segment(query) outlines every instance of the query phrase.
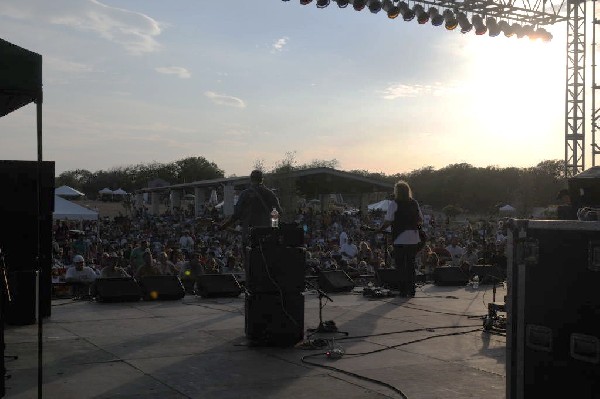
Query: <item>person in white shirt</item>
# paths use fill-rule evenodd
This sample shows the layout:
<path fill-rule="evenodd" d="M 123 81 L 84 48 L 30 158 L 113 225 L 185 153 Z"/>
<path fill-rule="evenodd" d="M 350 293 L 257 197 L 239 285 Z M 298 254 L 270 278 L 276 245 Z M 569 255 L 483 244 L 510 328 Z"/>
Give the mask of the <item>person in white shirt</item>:
<path fill-rule="evenodd" d="M 451 255 L 452 259 L 452 265 L 455 266 L 460 266 L 460 261 L 465 252 L 464 248 L 459 245 L 459 242 L 457 237 L 452 237 L 451 239 L 451 243 L 446 248 Z"/>
<path fill-rule="evenodd" d="M 183 232 L 183 234 L 179 240 L 180 249 L 190 252 L 193 250 L 194 246 L 194 241 L 187 230 Z"/>
<path fill-rule="evenodd" d="M 358 248 L 354 243 L 352 239 L 353 238 L 348 238 L 346 243 L 340 247 L 341 254 L 343 259 L 345 260 L 349 260 L 354 259 L 357 257 L 358 253 Z"/>
<path fill-rule="evenodd" d="M 346 232 L 342 230 L 339 236 L 339 247 L 341 248 L 345 247 L 344 246 L 348 241 L 348 236 Z"/>
<path fill-rule="evenodd" d="M 72 285 L 73 299 L 84 299 L 90 297 L 90 285 L 96 280 L 97 276 L 96 272 L 91 268 L 85 265 L 85 261 L 82 255 L 75 255 L 73 259 L 73 265 L 67 269 L 64 280 Z"/>

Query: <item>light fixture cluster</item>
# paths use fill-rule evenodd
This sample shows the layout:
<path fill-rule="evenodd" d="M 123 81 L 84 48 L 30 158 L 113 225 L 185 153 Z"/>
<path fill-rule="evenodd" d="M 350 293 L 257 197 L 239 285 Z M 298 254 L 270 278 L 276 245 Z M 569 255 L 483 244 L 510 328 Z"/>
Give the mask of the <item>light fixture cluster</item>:
<path fill-rule="evenodd" d="M 462 11 L 454 11 L 450 9 L 439 10 L 435 7 L 429 7 L 427 11 L 421 4 L 415 3 L 412 7 L 404 0 L 316 0 L 317 8 L 324 8 L 330 5 L 331 1 L 337 4 L 339 8 L 345 8 L 350 5 L 357 11 L 361 11 L 366 8 L 373 13 L 378 13 L 383 10 L 391 20 L 401 16 L 404 21 L 411 21 L 416 18 L 417 22 L 422 25 L 430 22 L 434 26 L 444 25 L 447 30 L 459 29 L 464 34 L 474 31 L 477 36 L 487 34 L 491 37 L 499 36 L 502 32 L 507 38 L 514 36 L 518 38 L 528 37 L 532 40 L 540 39 L 544 41 L 549 41 L 553 38 L 552 34 L 545 29 L 531 25 L 520 25 L 516 23 L 511 24 L 504 20 L 497 21 L 494 17 L 485 17 L 477 14 L 473 14 L 470 21 L 466 13 Z M 313 0 L 300 0 L 300 4 L 307 5 L 313 2 Z"/>

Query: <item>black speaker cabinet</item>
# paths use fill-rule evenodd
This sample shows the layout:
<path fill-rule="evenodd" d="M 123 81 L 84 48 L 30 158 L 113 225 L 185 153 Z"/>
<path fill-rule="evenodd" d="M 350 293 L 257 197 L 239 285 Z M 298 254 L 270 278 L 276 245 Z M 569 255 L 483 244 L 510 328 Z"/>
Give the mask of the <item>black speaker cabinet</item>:
<path fill-rule="evenodd" d="M 2 190 L 0 197 L 0 246 L 5 257 L 6 268 L 10 272 L 35 270 L 39 267 L 41 271 L 40 280 L 40 289 L 41 303 L 40 314 L 44 317 L 50 316 L 52 287 L 51 280 L 52 252 L 52 229 L 54 205 L 54 178 L 55 166 L 54 162 L 42 161 L 41 174 L 41 181 L 38 172 L 38 163 L 34 161 L 0 161 L 0 186 Z M 39 265 L 37 259 L 37 246 L 38 232 L 40 240 L 40 248 Z M 39 218 L 38 217 L 38 199 L 37 195 L 38 181 L 40 185 Z"/>
<path fill-rule="evenodd" d="M 467 273 L 457 266 L 443 266 L 441 267 L 437 267 L 434 271 L 434 284 L 440 286 L 463 286 L 469 283 L 469 277 Z"/>
<path fill-rule="evenodd" d="M 600 222 L 511 220 L 508 249 L 509 253 L 507 311 L 507 398 L 514 399 L 541 397 L 557 397 L 559 392 L 573 398 L 584 399 L 598 398 L 600 394 L 600 296 L 597 291 L 600 286 Z"/>
<path fill-rule="evenodd" d="M 318 283 L 320 288 L 324 291 L 329 293 L 334 292 L 347 292 L 352 290 L 355 286 L 354 282 L 348 275 L 348 274 L 341 270 L 334 270 L 332 271 L 320 271 L 318 277 Z"/>
<path fill-rule="evenodd" d="M 258 247 L 262 245 L 271 245 L 293 247 L 301 247 L 304 243 L 304 233 L 303 229 L 295 224 L 282 223 L 279 228 L 265 227 L 258 227 L 250 229 L 250 242 L 252 247 Z"/>
<path fill-rule="evenodd" d="M 36 307 L 37 303 L 36 280 L 37 279 L 36 272 L 32 270 L 28 271 L 22 270 L 20 271 L 10 272 L 8 275 L 8 284 L 11 296 L 11 301 L 6 301 L 6 323 L 10 325 L 26 325 L 35 324 L 36 320 Z"/>
<path fill-rule="evenodd" d="M 113 278 L 99 278 L 95 280 L 93 294 L 98 302 L 128 302 L 139 301 L 142 297 L 142 291 L 137 281 L 131 277 L 115 277 Z"/>
<path fill-rule="evenodd" d="M 179 277 L 170 275 L 159 275 L 155 276 L 145 276 L 140 278 L 138 282 L 142 290 L 144 300 L 148 301 L 153 300 L 175 300 L 182 299 L 185 295 L 185 289 Z"/>
<path fill-rule="evenodd" d="M 480 284 L 486 285 L 487 284 L 492 284 L 494 283 L 499 284 L 503 282 L 505 278 L 504 272 L 498 267 L 494 265 L 473 265 L 470 271 L 470 275 L 473 276 L 477 275 L 479 278 Z"/>
<path fill-rule="evenodd" d="M 292 293 L 281 296 L 278 294 L 254 294 L 246 296 L 245 311 L 245 330 L 247 338 L 257 345 L 283 347 L 291 346 L 297 343 L 303 339 L 304 329 L 304 296 L 299 293 Z"/>
<path fill-rule="evenodd" d="M 240 295 L 243 290 L 233 274 L 205 274 L 197 277 L 196 282 L 197 294 L 204 298 L 215 297 L 236 297 Z"/>
<path fill-rule="evenodd" d="M 378 269 L 376 272 L 377 281 L 380 286 L 391 289 L 400 289 L 400 281 L 402 280 L 400 270 L 396 269 Z"/>
<path fill-rule="evenodd" d="M 275 293 L 280 291 L 285 292 L 302 292 L 304 289 L 305 263 L 305 253 L 299 248 L 268 244 L 261 246 L 252 248 L 250 252 L 248 266 L 246 272 L 246 287 L 250 292 Z"/>

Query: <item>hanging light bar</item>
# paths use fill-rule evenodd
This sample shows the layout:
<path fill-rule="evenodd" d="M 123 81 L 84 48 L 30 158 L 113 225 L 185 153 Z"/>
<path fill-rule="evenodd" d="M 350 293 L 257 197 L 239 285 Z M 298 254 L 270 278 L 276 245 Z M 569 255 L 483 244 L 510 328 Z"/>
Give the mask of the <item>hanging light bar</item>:
<path fill-rule="evenodd" d="M 349 1 L 353 6 L 353 8 L 357 11 L 362 11 L 365 7 L 367 3 L 367 0 L 349 0 Z"/>
<path fill-rule="evenodd" d="M 486 23 L 490 37 L 497 37 L 501 32 L 501 31 L 495 19 L 491 17 L 486 18 Z"/>
<path fill-rule="evenodd" d="M 403 17 L 404 22 L 405 21 L 411 21 L 415 16 L 414 12 L 412 11 L 406 2 L 402 1 L 401 0 L 398 4 L 399 10 L 400 8 L 400 13 Z"/>
<path fill-rule="evenodd" d="M 368 1 L 367 5 L 370 11 L 375 14 L 379 12 L 382 8 L 382 4 L 380 0 L 368 0 Z"/>
<path fill-rule="evenodd" d="M 330 0 L 317 0 L 316 4 L 317 8 L 325 8 L 330 4 Z"/>
<path fill-rule="evenodd" d="M 473 27 L 473 25 L 468 19 L 465 13 L 460 11 L 457 15 L 457 20 L 460 26 L 460 29 L 461 33 L 465 34 L 471 31 Z"/>
<path fill-rule="evenodd" d="M 398 6 L 396 6 L 392 0 L 384 0 L 382 6 L 383 10 L 387 13 L 388 18 L 393 19 L 394 19 L 400 14 L 400 10 Z"/>
<path fill-rule="evenodd" d="M 433 26 L 441 26 L 444 22 L 444 18 L 435 7 L 430 7 L 428 11 L 429 17 L 430 15 L 431 22 Z"/>
<path fill-rule="evenodd" d="M 348 6 L 349 2 L 349 0 L 333 0 L 336 1 L 339 8 L 346 8 Z"/>
<path fill-rule="evenodd" d="M 475 28 L 475 34 L 478 35 L 483 35 L 487 32 L 487 28 L 483 21 L 483 18 L 479 15 L 473 15 L 472 20 L 473 25 Z"/>
<path fill-rule="evenodd" d="M 417 21 L 420 24 L 425 24 L 429 21 L 430 17 L 428 13 L 424 10 L 423 6 L 419 4 L 415 4 L 412 10 L 415 15 L 416 15 Z"/>
<path fill-rule="evenodd" d="M 455 17 L 453 12 L 451 10 L 447 9 L 443 11 L 444 22 L 445 20 L 445 26 L 447 30 L 454 30 L 458 25 L 458 21 Z"/>
<path fill-rule="evenodd" d="M 300 4 L 303 5 L 307 5 L 311 3 L 313 1 L 311 0 L 300 0 Z"/>

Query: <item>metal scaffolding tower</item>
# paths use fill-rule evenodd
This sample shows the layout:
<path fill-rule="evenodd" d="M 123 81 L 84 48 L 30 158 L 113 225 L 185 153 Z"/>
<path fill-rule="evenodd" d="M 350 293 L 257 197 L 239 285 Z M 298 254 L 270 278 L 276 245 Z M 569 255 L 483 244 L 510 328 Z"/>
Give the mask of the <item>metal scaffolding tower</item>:
<path fill-rule="evenodd" d="M 490 36 L 496 36 L 502 32 L 507 36 L 515 34 L 520 38 L 544 26 L 567 22 L 567 50 L 565 104 L 565 153 L 564 164 L 566 176 L 572 176 L 583 171 L 585 167 L 585 116 L 586 84 L 585 79 L 586 57 L 586 0 L 559 0 L 555 3 L 551 0 L 435 0 L 431 1 L 425 0 L 316 0 L 317 8 L 324 8 L 332 3 L 344 8 L 348 6 L 358 11 L 365 9 L 374 13 L 381 11 L 390 18 L 398 17 L 410 22 L 415 16 L 415 12 L 426 13 L 431 16 L 433 25 L 433 15 L 442 14 L 447 24 L 446 13 L 450 19 L 460 15 L 463 20 L 470 14 L 474 25 L 476 17 L 480 25 L 483 20 L 488 27 Z M 595 167 L 595 156 L 600 154 L 600 146 L 596 142 L 596 132 L 600 125 L 600 109 L 596 109 L 595 94 L 600 87 L 595 82 L 595 30 L 599 22 L 593 17 L 593 26 L 592 71 L 593 75 L 592 100 L 592 163 Z M 307 5 L 314 0 L 300 0 L 300 4 Z M 596 0 L 593 0 L 594 16 L 596 11 Z M 459 24 L 455 21 L 456 25 L 449 29 L 453 29 Z M 443 23 L 438 18 L 438 25 Z M 522 24 L 514 30 L 515 25 Z"/>
<path fill-rule="evenodd" d="M 585 63 L 586 31 L 585 27 L 586 15 L 586 0 L 567 0 L 567 62 L 565 114 L 565 170 L 566 176 L 572 176 L 583 171 L 585 166 Z"/>

